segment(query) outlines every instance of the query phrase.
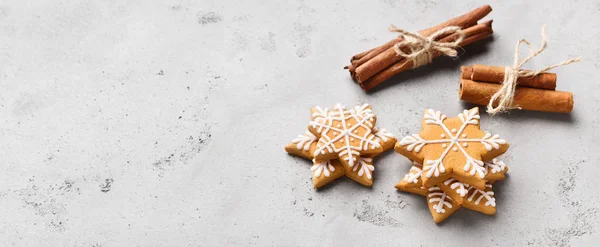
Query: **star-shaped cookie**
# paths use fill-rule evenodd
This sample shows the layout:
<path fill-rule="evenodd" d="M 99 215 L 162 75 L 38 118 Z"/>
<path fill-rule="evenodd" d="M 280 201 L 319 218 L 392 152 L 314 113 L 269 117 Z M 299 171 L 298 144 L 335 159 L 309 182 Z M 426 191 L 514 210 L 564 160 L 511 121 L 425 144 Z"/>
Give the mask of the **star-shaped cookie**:
<path fill-rule="evenodd" d="M 498 136 L 480 130 L 479 122 L 480 118 L 477 106 L 469 110 L 465 110 L 454 118 L 448 118 L 439 112 L 432 109 L 426 109 L 422 122 L 423 127 L 420 133 L 405 137 L 395 145 L 395 151 L 423 165 L 422 181 L 425 188 L 429 188 L 447 180 L 451 177 L 482 190 L 486 189 L 485 177 L 486 173 L 484 162 L 489 161 L 507 151 L 509 144 Z"/>
<path fill-rule="evenodd" d="M 341 163 L 349 167 L 353 167 L 359 157 L 365 155 L 381 153 L 383 150 L 380 142 L 372 133 L 372 129 L 375 125 L 376 121 L 376 116 L 372 112 L 371 108 L 367 103 L 361 106 L 357 106 L 349 110 L 338 103 L 333 110 L 325 109 L 318 107 L 312 108 L 312 120 L 309 124 L 308 128 L 311 133 L 318 137 L 317 147 L 312 156 L 317 160 L 327 160 L 335 158 L 339 158 Z"/>
<path fill-rule="evenodd" d="M 304 134 L 300 135 L 285 147 L 286 152 L 308 159 L 313 160 L 312 173 L 314 187 L 318 188 L 344 175 L 355 181 L 367 186 L 371 186 L 374 168 L 373 161 L 374 157 L 392 148 L 396 142 L 396 138 L 384 129 L 375 128 L 375 116 L 371 111 L 370 106 L 366 104 L 347 110 L 342 106 L 338 104 L 333 111 L 316 107 L 312 108 L 312 120 L 309 124 L 308 129 Z"/>
<path fill-rule="evenodd" d="M 496 210 L 496 206 L 492 184 L 495 181 L 504 179 L 505 174 L 509 168 L 501 161 L 494 159 L 492 163 L 485 162 L 486 174 L 486 180 L 485 189 L 481 190 L 467 184 L 462 183 L 455 179 L 450 178 L 439 184 L 428 188 L 423 187 L 421 177 L 423 170 L 420 164 L 414 162 L 408 173 L 404 177 L 395 187 L 399 190 L 415 194 L 426 196 L 429 209 L 435 222 L 440 223 L 455 212 L 461 207 L 463 207 L 486 214 L 491 215 L 495 214 Z"/>

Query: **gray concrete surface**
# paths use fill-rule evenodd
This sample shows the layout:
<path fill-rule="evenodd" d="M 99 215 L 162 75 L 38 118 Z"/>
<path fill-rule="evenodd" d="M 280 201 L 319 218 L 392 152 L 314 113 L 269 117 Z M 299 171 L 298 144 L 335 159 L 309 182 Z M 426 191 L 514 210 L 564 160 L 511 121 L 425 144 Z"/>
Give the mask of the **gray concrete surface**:
<path fill-rule="evenodd" d="M 202 1 L 175 0 L 157 1 L 1 1 L 0 5 L 0 242 L 2 246 L 348 246 L 472 246 L 594 246 L 600 235 L 599 178 L 600 87 L 597 77 L 599 65 L 600 1 L 567 1 L 549 4 L 545 1 L 493 1 L 494 39 L 468 48 L 459 60 L 439 59 L 434 65 L 404 74 L 372 93 L 364 94 L 342 69 L 351 55 L 389 40 L 394 36 L 386 31 L 389 23 L 415 31 L 484 4 L 480 1 Z M 492 217 L 463 209 L 439 226 L 433 223 L 423 198 L 398 192 L 393 188 L 410 166 L 402 156 L 391 152 L 377 160 L 374 186 L 368 189 L 343 177 L 317 192 L 312 187 L 308 161 L 287 155 L 282 147 L 305 129 L 311 105 L 371 103 L 378 115 L 378 124 L 399 137 L 419 130 L 422 110 L 430 106 L 453 116 L 466 106 L 457 100 L 459 65 L 477 63 L 500 65 L 511 63 L 513 46 L 518 39 L 526 38 L 539 45 L 541 24 L 548 24 L 549 48 L 526 67 L 537 68 L 582 54 L 583 62 L 554 70 L 559 74 L 558 89 L 575 93 L 575 111 L 570 115 L 520 112 L 493 118 L 483 117 L 484 128 L 504 136 L 512 145 L 504 158 L 510 166 L 509 178 L 496 186 L 498 214 Z"/>

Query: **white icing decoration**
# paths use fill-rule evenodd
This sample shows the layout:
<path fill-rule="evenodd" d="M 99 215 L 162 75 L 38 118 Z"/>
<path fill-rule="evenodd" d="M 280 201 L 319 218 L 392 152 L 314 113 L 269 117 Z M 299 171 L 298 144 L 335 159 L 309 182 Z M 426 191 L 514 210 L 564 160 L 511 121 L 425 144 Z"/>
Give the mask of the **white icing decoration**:
<path fill-rule="evenodd" d="M 504 144 L 507 142 L 504 140 L 499 138 L 499 135 L 493 135 L 493 137 L 490 133 L 486 133 L 484 137 L 482 138 L 481 143 L 484 144 L 484 145 L 488 151 L 491 151 L 493 147 L 493 149 L 497 149 L 499 148 L 499 144 Z"/>
<path fill-rule="evenodd" d="M 374 135 L 380 139 L 385 142 L 389 140 L 387 139 L 391 139 L 396 138 L 391 133 L 387 132 L 388 131 L 384 128 L 381 128 L 373 127 L 373 135 Z M 355 133 L 358 133 L 357 129 L 356 131 L 355 129 Z"/>
<path fill-rule="evenodd" d="M 439 160 L 426 160 L 425 162 L 424 171 L 427 171 L 426 176 L 429 178 L 433 176 L 431 175 L 435 175 L 437 177 L 438 177 L 440 173 L 444 173 L 445 171 L 445 167 L 443 164 L 441 159 L 437 159 Z M 448 150 L 450 149 L 446 149 L 446 153 Z"/>
<path fill-rule="evenodd" d="M 405 145 L 409 145 L 407 148 L 408 151 L 413 151 L 414 148 L 415 152 L 419 152 L 421 149 L 426 143 L 427 142 L 423 139 L 417 134 L 412 134 L 414 135 L 404 137 L 400 142 L 400 145 L 405 146 Z"/>
<path fill-rule="evenodd" d="M 329 177 L 331 173 L 335 171 L 335 167 L 331 164 L 330 160 L 326 161 L 322 161 L 324 162 L 315 163 L 311 168 L 311 171 L 313 171 L 313 174 L 315 178 L 317 178 L 321 176 L 321 174 L 326 175 L 324 176 Z"/>
<path fill-rule="evenodd" d="M 304 135 L 298 135 L 298 137 L 291 142 L 297 144 L 297 149 L 300 150 L 305 149 L 303 150 L 308 151 L 310 149 L 310 145 L 317 140 L 316 136 L 311 133 L 312 132 L 306 131 Z"/>
<path fill-rule="evenodd" d="M 321 134 L 319 141 L 323 146 L 318 148 L 314 153 L 316 157 L 319 153 L 324 154 L 325 150 L 330 153 L 334 152 L 340 156 L 349 155 L 343 159 L 353 168 L 355 159 L 351 158 L 360 155 L 360 150 L 366 150 L 369 148 L 379 148 L 381 145 L 375 135 L 370 132 L 373 127 L 373 122 L 368 120 L 375 116 L 369 108 L 368 103 L 361 106 L 357 106 L 350 110 L 346 110 L 344 106 L 338 104 L 332 112 L 327 109 L 323 110 L 319 107 L 314 107 L 319 111 L 312 114 L 314 119 L 309 124 Z M 365 128 L 364 136 L 360 136 L 353 133 L 358 128 Z M 361 141 L 357 146 L 353 146 L 350 141 L 350 136 Z M 347 119 L 353 119 L 357 122 L 352 126 L 346 124 Z M 330 131 L 340 134 L 331 139 L 327 134 Z M 338 148 L 333 144 L 338 140 L 346 145 Z M 333 121 L 340 121 L 342 124 L 336 128 L 332 126 Z"/>
<path fill-rule="evenodd" d="M 419 167 L 415 165 L 415 162 L 411 168 L 410 167 L 409 173 L 408 173 L 404 176 L 404 180 L 409 183 L 418 183 L 418 179 L 421 177 L 422 173 L 422 169 Z"/>
<path fill-rule="evenodd" d="M 444 181 L 444 184 L 450 187 L 451 189 L 456 190 L 456 193 L 463 197 L 468 193 L 470 186 L 470 185 L 458 181 L 458 180 L 451 178 Z"/>
<path fill-rule="evenodd" d="M 478 205 L 483 198 L 487 199 L 484 205 L 484 206 L 488 206 L 495 207 L 496 205 L 494 196 L 494 192 L 490 190 L 491 191 L 480 190 L 472 186 L 468 189 L 472 190 L 472 191 L 468 198 L 467 197 L 468 201 L 473 201 L 474 198 L 475 200 L 473 204 Z M 492 188 L 492 184 L 485 184 L 486 188 Z M 475 199 L 475 197 L 478 193 L 480 195 Z"/>
<path fill-rule="evenodd" d="M 405 148 L 409 151 L 419 152 L 425 144 L 448 143 L 447 146 L 442 145 L 445 149 L 441 156 L 435 160 L 425 160 L 423 170 L 427 171 L 425 175 L 429 178 L 433 176 L 438 177 L 440 173 L 446 172 L 442 161 L 451 149 L 456 151 L 460 151 L 466 158 L 466 162 L 463 169 L 473 176 L 477 174 L 482 179 L 487 172 L 483 161 L 472 158 L 459 143 L 464 145 L 468 142 L 474 143 L 478 142 L 483 144 L 489 150 L 500 148 L 500 144 L 505 144 L 506 140 L 500 139 L 498 135 L 492 135 L 488 133 L 481 139 L 474 139 L 458 138 L 469 124 L 477 125 L 479 122 L 480 117 L 478 113 L 478 107 L 471 111 L 465 110 L 461 114 L 457 114 L 463 125 L 457 130 L 453 128 L 451 132 L 443 122 L 446 116 L 437 111 L 430 109 L 427 110 L 424 116 L 425 124 L 434 124 L 441 127 L 449 138 L 447 139 L 429 140 L 425 140 L 417 134 L 404 137 L 399 143 L 402 146 L 409 145 Z"/>
<path fill-rule="evenodd" d="M 505 170 L 507 165 L 502 161 L 499 160 L 495 158 L 491 161 L 493 162 L 485 162 L 484 165 L 486 168 L 487 171 L 489 167 L 491 169 L 489 169 L 492 173 L 493 174 L 501 172 Z"/>
<path fill-rule="evenodd" d="M 459 119 L 464 123 L 469 124 L 478 124 L 479 122 L 480 117 L 478 113 L 478 108 L 475 108 L 475 110 L 470 112 L 467 110 L 463 110 L 463 113 L 458 115 Z"/>
<path fill-rule="evenodd" d="M 468 147 L 468 143 L 463 143 L 464 148 L 465 147 Z"/>
<path fill-rule="evenodd" d="M 425 120 L 426 120 L 426 124 L 442 124 L 443 120 L 447 119 L 446 118 L 446 116 L 442 114 L 438 111 L 437 112 L 432 109 L 428 109 L 424 116 Z"/>
<path fill-rule="evenodd" d="M 447 147 L 447 144 L 443 143 L 445 144 L 442 144 L 443 149 L 444 148 Z"/>
<path fill-rule="evenodd" d="M 468 155 L 465 150 L 461 148 L 466 157 L 466 163 L 463 168 L 464 171 L 470 171 L 469 174 L 473 176 L 477 173 L 480 177 L 481 178 L 485 177 L 487 171 L 484 166 L 484 162 L 480 160 L 477 160 Z"/>
<path fill-rule="evenodd" d="M 358 165 L 354 166 L 353 171 L 356 171 L 357 169 L 361 169 L 358 172 L 358 176 L 363 176 L 363 173 L 368 179 L 372 179 L 372 177 L 371 172 L 374 171 L 374 167 L 375 166 L 368 164 L 372 162 L 372 158 L 366 158 L 360 157 L 358 161 Z"/>
<path fill-rule="evenodd" d="M 440 136 L 441 138 L 445 138 L 445 134 L 441 134 Z"/>
<path fill-rule="evenodd" d="M 452 208 L 452 199 L 437 186 L 435 186 L 428 189 L 428 195 L 430 204 L 431 203 L 437 203 L 433 205 L 433 209 L 438 213 L 445 213 L 446 211 L 444 207 L 448 208 Z"/>

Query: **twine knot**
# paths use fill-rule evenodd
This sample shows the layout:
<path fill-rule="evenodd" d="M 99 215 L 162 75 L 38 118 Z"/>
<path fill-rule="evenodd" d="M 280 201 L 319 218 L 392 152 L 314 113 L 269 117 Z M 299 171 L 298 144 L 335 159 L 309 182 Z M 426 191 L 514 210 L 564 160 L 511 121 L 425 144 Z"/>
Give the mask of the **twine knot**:
<path fill-rule="evenodd" d="M 542 28 L 542 41 L 540 49 L 534 52 L 529 41 L 522 39 L 517 42 L 514 53 L 514 61 L 512 66 L 506 66 L 502 86 L 499 91 L 492 96 L 487 106 L 487 112 L 492 115 L 505 112 L 511 109 L 521 109 L 517 106 L 512 106 L 515 93 L 519 77 L 533 77 L 539 74 L 550 70 L 557 67 L 567 65 L 571 63 L 580 61 L 581 57 L 570 59 L 554 65 L 548 66 L 542 69 L 534 71 L 522 70 L 521 67 L 530 60 L 544 51 L 547 45 L 546 32 L 546 27 L 545 24 Z M 521 61 L 519 61 L 519 48 L 521 43 L 524 43 L 529 47 L 530 55 Z M 495 108 L 492 104 L 497 101 L 497 105 Z"/>
<path fill-rule="evenodd" d="M 432 52 L 439 52 L 448 56 L 453 57 L 457 57 L 457 52 L 456 50 L 464 39 L 465 35 L 458 26 L 450 26 L 439 30 L 428 36 L 423 36 L 417 33 L 413 33 L 402 29 L 399 29 L 392 25 L 389 29 L 389 31 L 400 33 L 400 36 L 403 36 L 404 40 L 394 45 L 394 49 L 397 54 L 409 60 L 413 61 L 413 68 L 421 66 L 425 64 L 431 63 L 434 56 Z M 458 37 L 452 42 L 440 42 L 436 41 L 439 37 L 443 37 L 449 35 L 457 33 Z M 407 53 L 402 51 L 402 48 L 409 48 L 411 52 Z"/>

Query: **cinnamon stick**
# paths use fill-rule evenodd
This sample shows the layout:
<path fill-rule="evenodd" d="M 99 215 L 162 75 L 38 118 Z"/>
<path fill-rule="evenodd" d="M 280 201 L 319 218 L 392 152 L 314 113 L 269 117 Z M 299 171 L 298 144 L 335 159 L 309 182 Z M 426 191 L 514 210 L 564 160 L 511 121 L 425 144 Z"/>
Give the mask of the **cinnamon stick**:
<path fill-rule="evenodd" d="M 357 62 L 353 65 L 355 68 L 355 78 L 359 83 L 365 81 L 374 75 L 402 59 L 404 58 L 397 55 L 393 47 L 393 45 L 401 41 L 399 37 L 397 39 L 377 48 L 361 58 L 362 61 L 366 60 L 362 65 Z M 492 9 L 489 5 L 485 5 L 474 10 L 466 14 L 449 20 L 434 27 L 423 30 L 418 33 L 424 36 L 428 36 L 439 30 L 449 26 L 458 26 L 464 29 L 467 25 L 475 23 L 490 13 Z M 376 55 L 377 51 L 386 47 L 388 48 Z"/>
<path fill-rule="evenodd" d="M 375 57 L 384 51 L 394 46 L 395 44 L 403 41 L 403 37 L 396 37 L 396 38 L 388 42 L 383 45 L 376 48 L 372 49 L 367 52 L 368 54 L 363 55 L 365 52 L 359 54 L 354 56 L 351 60 L 351 66 L 355 68 L 363 64 L 369 60 Z M 456 19 L 461 18 L 465 16 L 470 14 L 477 15 L 478 12 L 481 17 L 480 17 L 466 24 L 465 28 L 471 26 L 476 25 L 478 20 L 479 20 L 489 13 L 492 9 L 489 5 L 485 5 L 473 10 L 465 15 L 459 17 L 453 18 Z M 426 29 L 419 31 L 419 33 L 424 34 L 431 34 L 435 32 L 448 26 L 452 19 L 436 26 Z M 352 78 L 356 78 L 353 75 Z"/>
<path fill-rule="evenodd" d="M 395 44 L 404 40 L 400 37 L 396 37 L 396 38 L 390 41 L 389 41 L 383 45 L 370 50 L 365 54 L 362 56 L 354 56 L 351 60 L 351 65 L 356 68 L 357 67 L 363 64 L 374 57 L 378 55 L 384 51 L 390 48 Z"/>
<path fill-rule="evenodd" d="M 398 62 L 378 73 L 365 82 L 358 84 L 364 89 L 362 90 L 368 91 L 375 87 L 384 81 L 390 78 L 395 75 L 407 70 L 411 69 L 413 65 L 413 61 L 404 59 Z M 493 20 L 490 20 L 471 27 L 467 28 L 463 30 L 465 37 L 460 44 L 461 48 L 472 43 L 486 38 L 493 34 L 492 24 Z M 439 40 L 442 42 L 450 42 L 455 39 L 456 39 L 457 35 L 451 35 Z M 438 53 L 433 53 L 434 57 L 438 57 L 441 55 Z"/>
<path fill-rule="evenodd" d="M 351 58 L 351 64 L 344 67 L 346 69 L 350 72 L 351 78 L 356 79 L 356 71 L 355 73 L 356 68 L 375 56 L 386 50 L 394 45 L 399 42 L 403 42 L 403 38 L 398 37 L 390 41 L 383 45 L 373 49 L 360 53 L 356 55 Z M 476 22 L 465 24 L 465 28 L 471 27 L 477 24 L 477 20 Z M 419 32 L 423 32 L 427 30 L 423 30 Z M 443 24 L 438 24 L 441 25 Z"/>
<path fill-rule="evenodd" d="M 504 81 L 505 67 L 481 65 L 480 64 L 476 64 L 471 66 L 461 66 L 462 78 L 480 82 L 502 83 Z M 541 73 L 537 75 L 532 77 L 519 77 L 517 81 L 519 87 L 527 87 L 551 90 L 555 90 L 556 86 L 556 81 L 557 77 L 555 73 Z"/>
<path fill-rule="evenodd" d="M 351 62 L 353 60 L 355 60 L 359 59 L 363 57 L 374 49 L 370 49 L 370 50 L 365 51 L 355 55 L 351 58 Z"/>
<path fill-rule="evenodd" d="M 516 89 L 513 101 L 513 106 L 526 110 L 530 110 L 548 112 L 568 113 L 572 111 L 574 102 L 572 93 L 524 87 L 521 87 Z M 487 106 L 491 98 L 501 87 L 501 85 L 496 83 L 478 82 L 466 79 L 461 79 L 460 82 L 459 99 L 470 103 Z"/>

